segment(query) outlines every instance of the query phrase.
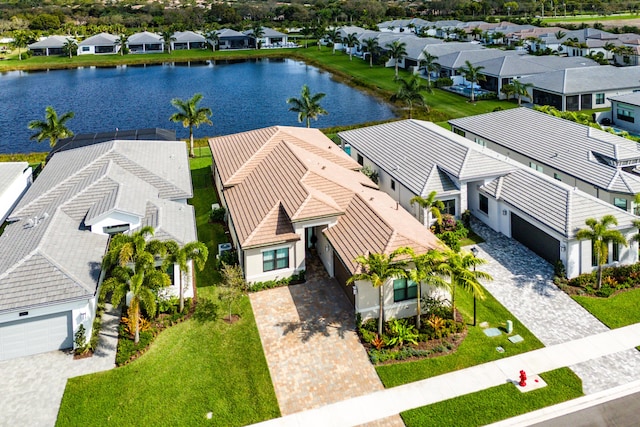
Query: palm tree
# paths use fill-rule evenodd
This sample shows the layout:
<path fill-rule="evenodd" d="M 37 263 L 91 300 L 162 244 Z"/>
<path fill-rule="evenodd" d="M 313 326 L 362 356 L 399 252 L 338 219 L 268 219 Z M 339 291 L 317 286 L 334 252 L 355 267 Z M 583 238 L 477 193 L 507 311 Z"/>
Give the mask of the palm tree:
<path fill-rule="evenodd" d="M 361 272 L 351 276 L 345 284 L 350 285 L 358 281 L 367 281 L 371 283 L 373 287 L 379 289 L 379 307 L 378 330 L 378 336 L 382 338 L 384 321 L 384 286 L 390 279 L 406 277 L 405 267 L 406 263 L 395 259 L 407 252 L 405 247 L 394 251 L 390 254 L 371 253 L 367 256 L 358 256 L 354 261 L 361 265 Z"/>
<path fill-rule="evenodd" d="M 524 96 L 529 97 L 529 94 L 528 89 L 534 86 L 533 85 L 532 83 L 524 83 L 520 82 L 517 78 L 512 80 L 513 90 L 514 94 L 517 96 L 518 102 L 518 106 L 521 106 L 522 97 Z"/>
<path fill-rule="evenodd" d="M 451 300 L 452 312 L 455 320 L 455 298 L 457 286 L 461 286 L 464 289 L 472 292 L 474 296 L 482 300 L 485 298 L 479 279 L 493 280 L 492 276 L 485 272 L 476 270 L 477 265 L 485 264 L 486 260 L 475 257 L 470 251 L 458 252 L 451 250 L 445 252 L 446 261 L 437 267 L 438 271 L 445 276 L 449 277 L 450 281 L 449 285 L 451 293 Z"/>
<path fill-rule="evenodd" d="M 177 40 L 174 36 L 174 32 L 169 30 L 168 31 L 164 31 L 160 33 L 160 35 L 162 39 L 165 46 L 165 48 L 170 55 L 171 51 L 171 42 Z"/>
<path fill-rule="evenodd" d="M 201 93 L 197 93 L 190 99 L 185 101 L 177 98 L 172 99 L 171 104 L 179 111 L 170 116 L 169 120 L 178 123 L 182 123 L 184 128 L 189 127 L 190 156 L 195 158 L 193 132 L 193 127 L 199 128 L 200 125 L 205 124 L 213 125 L 209 118 L 212 114 L 211 108 L 203 107 L 198 107 L 198 103 L 202 100 L 203 96 Z"/>
<path fill-rule="evenodd" d="M 212 51 L 215 51 L 219 43 L 219 34 L 217 30 L 210 30 L 205 33 L 205 37 L 207 41 L 208 40 L 211 45 L 212 49 Z"/>
<path fill-rule="evenodd" d="M 335 54 L 335 48 L 336 44 L 341 42 L 340 29 L 341 28 L 331 28 L 327 30 L 327 34 L 326 35 L 328 39 L 332 44 L 332 54 Z"/>
<path fill-rule="evenodd" d="M 73 54 L 77 54 L 78 45 L 76 41 L 68 37 L 63 45 L 63 50 L 69 57 L 71 59 Z"/>
<path fill-rule="evenodd" d="M 409 118 L 412 119 L 412 114 L 413 106 L 416 105 L 426 106 L 424 96 L 419 92 L 429 89 L 427 86 L 423 85 L 417 77 L 411 76 L 408 80 L 402 79 L 398 80 L 400 84 L 398 91 L 391 97 L 391 102 L 401 101 L 406 103 L 409 109 Z"/>
<path fill-rule="evenodd" d="M 475 40 L 479 39 L 482 35 L 483 34 L 483 30 L 482 29 L 478 27 L 474 27 L 471 31 L 471 35 L 472 35 L 474 40 Z"/>
<path fill-rule="evenodd" d="M 66 127 L 65 123 L 75 116 L 73 112 L 67 112 L 59 117 L 53 106 L 47 106 L 45 110 L 45 121 L 35 120 L 28 123 L 28 128 L 32 130 L 38 130 L 38 132 L 30 137 L 30 139 L 36 139 L 38 143 L 46 139 L 50 139 L 50 147 L 54 148 L 59 139 L 73 136 L 74 133 Z"/>
<path fill-rule="evenodd" d="M 328 113 L 325 109 L 320 106 L 319 102 L 325 95 L 325 93 L 317 93 L 312 95 L 308 86 L 303 84 L 300 98 L 288 98 L 286 102 L 292 105 L 289 109 L 290 111 L 298 113 L 298 122 L 306 121 L 307 128 L 309 128 L 311 119 L 317 120 L 319 115 L 327 115 Z"/>
<path fill-rule="evenodd" d="M 505 34 L 501 32 L 495 32 L 492 37 L 494 43 L 497 44 L 502 44 Z M 498 40 L 502 42 L 501 43 L 497 43 Z"/>
<path fill-rule="evenodd" d="M 120 56 L 124 55 L 127 49 L 128 37 L 129 36 L 123 33 L 115 40 L 115 45 L 120 47 Z"/>
<path fill-rule="evenodd" d="M 566 35 L 567 33 L 561 30 L 559 30 L 553 34 L 557 40 L 559 40 L 563 39 Z"/>
<path fill-rule="evenodd" d="M 169 254 L 165 261 L 165 272 L 170 264 L 178 264 L 180 270 L 179 285 L 179 309 L 181 313 L 184 308 L 183 274 L 189 274 L 189 265 L 191 260 L 199 271 L 202 271 L 208 258 L 208 249 L 206 244 L 196 241 L 185 244 L 181 249 L 175 242 L 166 242 L 170 245 Z"/>
<path fill-rule="evenodd" d="M 360 44 L 356 33 L 351 33 L 346 36 L 343 40 L 343 41 L 347 46 L 349 49 L 349 55 L 351 61 L 352 59 L 353 54 L 353 50 L 352 48 Z"/>
<path fill-rule="evenodd" d="M 130 234 L 117 234 L 112 237 L 107 252 L 103 258 L 102 267 L 108 270 L 117 266 L 122 267 L 132 264 L 137 267 L 143 267 L 147 264 L 151 264 L 155 262 L 155 256 L 165 257 L 170 246 L 165 243 L 149 238 L 154 235 L 154 229 L 150 226 L 145 226 Z"/>
<path fill-rule="evenodd" d="M 426 198 L 419 196 L 414 196 L 410 201 L 410 205 L 418 204 L 422 210 L 426 210 L 435 218 L 438 224 L 442 224 L 442 216 L 441 212 L 445 207 L 444 203 L 440 200 L 436 199 L 437 192 L 432 190 Z"/>
<path fill-rule="evenodd" d="M 485 76 L 479 73 L 485 67 L 481 66 L 474 67 L 472 63 L 468 60 L 465 61 L 465 66 L 460 68 L 458 71 L 462 74 L 466 81 L 471 83 L 470 99 L 471 103 L 475 101 L 474 92 L 475 86 L 479 81 L 483 81 L 487 78 Z"/>
<path fill-rule="evenodd" d="M 251 30 L 251 32 L 250 36 L 254 38 L 255 45 L 256 49 L 260 49 L 261 45 L 261 43 L 259 39 L 263 37 L 265 32 L 263 27 L 260 22 L 256 22 L 252 25 Z"/>
<path fill-rule="evenodd" d="M 372 68 L 373 64 L 373 58 L 374 54 L 378 52 L 379 48 L 379 43 L 377 39 L 373 38 L 363 39 L 363 44 L 366 50 L 369 54 L 369 58 L 370 68 Z"/>
<path fill-rule="evenodd" d="M 443 252 L 436 250 L 430 250 L 424 254 L 418 255 L 410 248 L 405 252 L 412 257 L 414 268 L 408 271 L 408 278 L 417 284 L 416 290 L 417 294 L 416 321 L 416 328 L 421 329 L 421 285 L 424 283 L 436 287 L 447 287 L 448 285 L 438 273 L 438 267 L 445 261 Z"/>
<path fill-rule="evenodd" d="M 389 50 L 390 57 L 394 59 L 395 63 L 395 79 L 398 80 L 398 72 L 399 62 L 403 57 L 407 55 L 406 47 L 406 43 L 396 40 L 384 46 Z"/>
<path fill-rule="evenodd" d="M 33 39 L 34 38 L 32 33 L 27 31 L 20 30 L 14 31 L 13 38 L 12 46 L 18 49 L 19 60 L 22 60 L 21 51 L 22 48 L 26 48 Z"/>
<path fill-rule="evenodd" d="M 422 53 L 424 57 L 419 63 L 420 68 L 425 70 L 427 73 L 427 79 L 429 88 L 431 88 L 431 73 L 434 72 L 439 71 L 441 67 L 439 63 L 435 62 L 438 58 L 438 56 L 430 54 L 425 48 Z"/>
<path fill-rule="evenodd" d="M 597 288 L 600 289 L 602 282 L 602 265 L 608 262 L 608 246 L 610 242 L 625 246 L 629 245 L 620 231 L 609 228 L 618 224 L 617 219 L 612 215 L 604 215 L 599 222 L 594 218 L 588 218 L 584 223 L 589 227 L 578 230 L 575 237 L 581 240 L 591 240 L 592 244 L 593 257 L 597 265 Z"/>

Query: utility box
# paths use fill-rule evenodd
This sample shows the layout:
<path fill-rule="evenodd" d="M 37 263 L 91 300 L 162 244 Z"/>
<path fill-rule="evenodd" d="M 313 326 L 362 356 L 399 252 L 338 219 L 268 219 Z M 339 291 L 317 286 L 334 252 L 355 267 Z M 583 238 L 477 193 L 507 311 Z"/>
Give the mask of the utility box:
<path fill-rule="evenodd" d="M 511 334 L 513 331 L 513 322 L 511 320 L 507 320 L 506 323 L 506 330 L 507 334 Z"/>

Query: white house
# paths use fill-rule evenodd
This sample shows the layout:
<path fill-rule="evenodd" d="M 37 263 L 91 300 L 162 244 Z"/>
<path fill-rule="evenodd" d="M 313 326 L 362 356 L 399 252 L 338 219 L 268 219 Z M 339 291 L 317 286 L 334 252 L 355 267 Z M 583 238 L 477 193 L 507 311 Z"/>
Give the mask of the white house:
<path fill-rule="evenodd" d="M 354 258 L 371 253 L 389 253 L 398 248 L 410 245 L 418 254 L 442 245 L 434 235 L 359 171 L 360 166 L 317 129 L 278 126 L 215 138 L 208 141 L 212 151 L 214 179 L 221 203 L 227 210 L 230 235 L 247 282 L 256 282 L 284 278 L 305 270 L 307 256 L 318 256 L 327 272 L 341 284 L 355 311 L 365 318 L 378 316 L 378 291 L 367 282 L 356 283 L 355 287 L 345 287 L 346 280 L 360 270 Z M 416 299 L 408 289 L 413 284 L 405 282 L 395 284 L 408 292 L 394 292 L 390 285 L 385 296 L 385 310 L 391 317 L 405 317 L 415 313 Z"/>
<path fill-rule="evenodd" d="M 32 170 L 27 162 L 0 162 L 0 225 L 3 224 L 8 215 L 31 184 L 32 182 Z"/>
<path fill-rule="evenodd" d="M 103 32 L 88 38 L 82 41 L 78 44 L 78 55 L 91 54 L 111 54 L 118 53 L 120 49 L 117 36 Z"/>
<path fill-rule="evenodd" d="M 40 56 L 63 55 L 65 54 L 64 47 L 68 40 L 73 40 L 72 38 L 63 36 L 54 35 L 44 39 L 28 45 L 28 49 L 32 52 L 34 56 Z"/>
<path fill-rule="evenodd" d="M 614 96 L 609 98 L 611 105 L 611 124 L 616 127 L 636 134 L 640 134 L 640 92 L 634 92 L 624 95 Z"/>
<path fill-rule="evenodd" d="M 157 34 L 146 31 L 137 33 L 130 35 L 127 42 L 128 49 L 132 53 L 160 53 L 164 51 L 164 42 L 161 36 Z"/>
<path fill-rule="evenodd" d="M 255 47 L 257 43 L 261 47 L 267 48 L 274 47 L 282 47 L 287 45 L 288 41 L 288 36 L 285 34 L 268 27 L 262 27 L 263 32 L 262 36 L 256 39 L 253 35 L 253 30 L 247 30 L 242 33 L 250 37 L 250 43 Z"/>
<path fill-rule="evenodd" d="M 171 42 L 171 49 L 174 50 L 203 49 L 207 48 L 207 42 L 205 37 L 199 34 L 192 31 L 184 31 L 180 32 L 175 32 L 173 36 L 175 38 Z"/>
<path fill-rule="evenodd" d="M 0 360 L 49 351 L 73 347 L 75 334 L 82 324 L 90 337 L 101 283 L 105 275 L 100 266 L 111 234 L 132 231 L 141 226 L 153 226 L 156 239 L 171 239 L 181 244 L 196 240 L 194 209 L 185 203 L 192 193 L 187 153 L 181 141 L 133 141 L 115 140 L 57 152 L 9 216 L 10 223 L 0 237 L 0 317 Z M 178 293 L 180 272 L 174 265 L 173 282 L 168 292 Z M 190 275 L 185 275 L 187 295 L 192 294 L 193 286 Z"/>

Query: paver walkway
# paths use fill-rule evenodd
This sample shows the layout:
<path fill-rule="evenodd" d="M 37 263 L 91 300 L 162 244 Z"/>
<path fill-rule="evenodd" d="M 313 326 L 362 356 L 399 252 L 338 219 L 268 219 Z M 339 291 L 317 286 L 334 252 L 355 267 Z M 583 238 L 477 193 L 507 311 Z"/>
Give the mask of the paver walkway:
<path fill-rule="evenodd" d="M 546 346 L 557 344 L 581 338 L 610 330 L 608 328 L 556 286 L 553 282 L 553 269 L 550 264 L 516 241 L 494 231 L 478 221 L 473 221 L 472 228 L 487 241 L 476 246 L 480 249 L 478 256 L 487 260 L 488 264 L 482 266 L 482 270 L 491 274 L 495 279 L 485 284 L 488 291 L 516 317 Z M 569 367 L 582 379 L 585 394 L 593 393 L 640 379 L 640 353 L 634 348 Z"/>
<path fill-rule="evenodd" d="M 111 369 L 115 366 L 115 357 L 117 345 L 117 331 L 120 315 L 119 310 L 107 305 L 100 333 L 99 345 L 93 357 L 77 360 L 71 355 L 61 351 L 57 351 L 4 361 L 0 362 L 0 426 L 54 426 L 68 378 Z"/>
<path fill-rule="evenodd" d="M 382 390 L 382 385 L 355 332 L 353 309 L 336 281 L 328 278 L 319 260 L 315 259 L 307 265 L 307 283 L 259 292 L 249 295 L 281 413 L 287 415 Z M 390 426 L 403 426 L 401 418 L 397 416 L 382 420 L 369 425 Z"/>

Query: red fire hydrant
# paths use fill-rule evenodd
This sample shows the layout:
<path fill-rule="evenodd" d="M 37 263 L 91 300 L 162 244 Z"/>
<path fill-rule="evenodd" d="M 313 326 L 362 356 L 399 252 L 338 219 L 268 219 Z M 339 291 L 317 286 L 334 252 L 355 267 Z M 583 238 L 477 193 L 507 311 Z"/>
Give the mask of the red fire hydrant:
<path fill-rule="evenodd" d="M 525 387 L 526 386 L 526 382 L 527 378 L 526 374 L 524 370 L 521 370 L 520 373 L 520 380 L 519 384 L 521 387 Z"/>

